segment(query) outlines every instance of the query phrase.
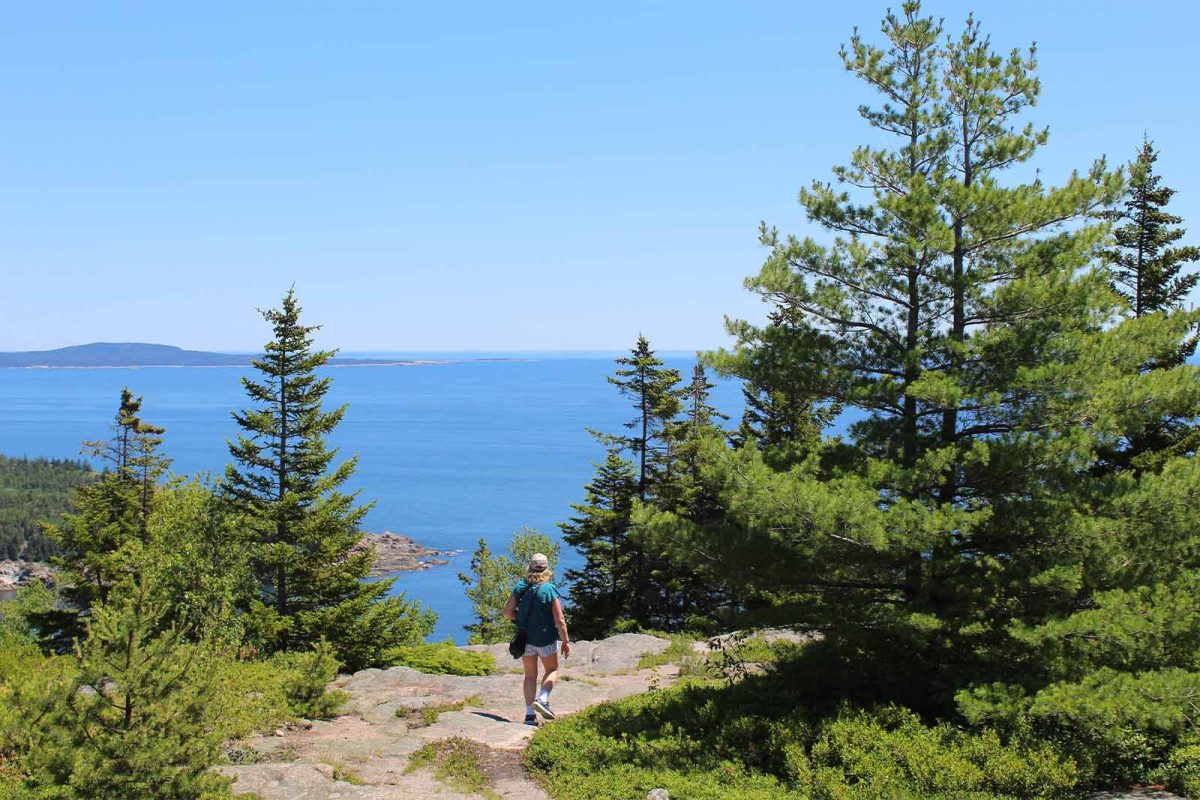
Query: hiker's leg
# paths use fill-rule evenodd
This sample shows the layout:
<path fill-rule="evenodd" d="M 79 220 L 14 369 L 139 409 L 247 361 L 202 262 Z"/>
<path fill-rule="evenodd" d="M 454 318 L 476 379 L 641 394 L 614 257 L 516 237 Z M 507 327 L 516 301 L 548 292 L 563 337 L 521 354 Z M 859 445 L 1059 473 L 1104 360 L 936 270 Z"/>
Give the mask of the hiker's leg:
<path fill-rule="evenodd" d="M 542 657 L 542 663 L 544 670 L 544 676 L 541 686 L 541 693 L 547 697 L 554 687 L 557 678 L 558 662 L 558 657 L 556 653 L 551 655 Z"/>
<path fill-rule="evenodd" d="M 537 674 L 538 676 L 537 655 L 523 657 L 524 679 L 524 684 L 523 686 L 525 703 L 528 709 L 534 701 L 537 691 Z"/>

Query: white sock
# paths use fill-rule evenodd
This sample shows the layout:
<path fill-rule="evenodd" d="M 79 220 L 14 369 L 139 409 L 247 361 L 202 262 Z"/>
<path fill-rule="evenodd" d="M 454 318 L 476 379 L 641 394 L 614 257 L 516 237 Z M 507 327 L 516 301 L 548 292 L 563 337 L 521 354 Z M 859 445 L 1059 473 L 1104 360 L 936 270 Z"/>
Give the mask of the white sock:
<path fill-rule="evenodd" d="M 527 705 L 526 710 L 526 715 L 529 716 L 534 714 L 534 710 L 532 706 L 533 705 Z"/>
<path fill-rule="evenodd" d="M 537 699 L 544 703 L 549 701 L 550 693 L 551 690 L 543 687 L 539 693 Z"/>

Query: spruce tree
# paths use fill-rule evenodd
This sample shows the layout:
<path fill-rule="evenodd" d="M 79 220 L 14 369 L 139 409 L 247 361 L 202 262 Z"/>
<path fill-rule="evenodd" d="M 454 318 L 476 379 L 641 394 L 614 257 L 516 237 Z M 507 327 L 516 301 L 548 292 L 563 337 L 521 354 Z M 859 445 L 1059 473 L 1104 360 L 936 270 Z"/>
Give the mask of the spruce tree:
<path fill-rule="evenodd" d="M 52 647 L 62 649 L 84 632 L 82 623 L 93 603 L 105 600 L 110 587 L 126 574 L 139 551 L 148 541 L 148 529 L 157 482 L 171 462 L 160 451 L 164 429 L 145 422 L 140 416 L 142 400 L 123 388 L 110 439 L 84 442 L 84 450 L 104 460 L 112 467 L 98 480 L 76 489 L 71 500 L 75 512 L 65 515 L 62 524 L 45 526 L 59 553 L 52 561 L 60 570 L 55 580 L 65 605 L 46 614 L 38 621 Z"/>
<path fill-rule="evenodd" d="M 1167 212 L 1166 207 L 1175 192 L 1162 184 L 1162 178 L 1153 171 L 1158 154 L 1149 140 L 1145 138 L 1137 156 L 1130 166 L 1129 188 L 1123 204 L 1100 215 L 1114 225 L 1112 245 L 1101 254 L 1112 270 L 1114 289 L 1129 303 L 1129 313 L 1135 318 L 1157 313 L 1170 313 L 1180 309 L 1200 278 L 1200 273 L 1182 271 L 1188 263 L 1200 260 L 1200 248 L 1193 246 L 1171 246 L 1185 236 L 1181 218 Z M 1158 470 L 1171 456 L 1193 454 L 1200 445 L 1200 427 L 1185 416 L 1167 419 L 1123 440 L 1106 453 L 1098 469 Z M 1200 337 L 1195 332 L 1180 345 L 1176 343 L 1147 362 L 1147 368 L 1165 369 L 1178 365 L 1195 353 Z"/>
<path fill-rule="evenodd" d="M 643 589 L 632 584 L 640 577 L 630 539 L 630 516 L 634 500 L 638 493 L 638 478 L 633 465 L 621 457 L 616 448 L 610 448 L 603 463 L 597 465 L 596 476 L 585 487 L 585 501 L 571 506 L 578 514 L 560 525 L 564 541 L 581 553 L 585 563 L 581 569 L 568 571 L 565 577 L 570 586 L 570 625 L 578 636 L 595 638 L 605 635 L 616 621 L 632 615 L 631 598 Z"/>
<path fill-rule="evenodd" d="M 607 379 L 624 396 L 632 401 L 638 415 L 624 425 L 631 433 L 625 436 L 601 436 L 617 443 L 633 453 L 638 467 L 638 496 L 644 502 L 650 494 L 657 474 L 669 461 L 665 429 L 680 411 L 680 401 L 676 387 L 682 378 L 678 371 L 665 367 L 663 362 L 657 357 L 644 336 L 640 335 L 630 355 L 616 359 L 619 368 Z"/>
<path fill-rule="evenodd" d="M 246 516 L 254 542 L 252 563 L 262 599 L 253 605 L 248 623 L 267 650 L 307 650 L 324 637 L 334 646 L 339 661 L 352 670 L 380 661 L 388 648 L 420 641 L 433 625 L 431 614 L 401 597 L 388 597 L 392 580 L 366 581 L 375 557 L 372 548 L 355 548 L 361 537 L 360 523 L 370 507 L 356 504 L 358 494 L 341 491 L 357 466 L 354 457 L 332 467 L 337 451 L 327 447 L 326 438 L 344 417 L 346 405 L 327 410 L 322 407 L 332 379 L 317 372 L 335 353 L 313 349 L 313 335 L 320 327 L 302 325 L 301 310 L 293 290 L 286 292 L 280 308 L 261 311 L 274 332 L 263 356 L 251 362 L 262 378 L 242 380 L 253 406 L 232 416 L 244 433 L 228 446 L 235 462 L 226 468 L 222 489 L 228 500 Z"/>
<path fill-rule="evenodd" d="M 1200 246 L 1174 246 L 1187 232 L 1179 226 L 1183 219 L 1165 210 L 1176 190 L 1162 185 L 1162 178 L 1153 171 L 1158 155 L 1150 139 L 1145 139 L 1130 169 L 1129 192 L 1122 206 L 1102 215 L 1118 226 L 1113 229 L 1113 246 L 1104 251 L 1104 258 L 1112 266 L 1114 287 L 1128 302 L 1132 314 L 1137 318 L 1149 313 L 1172 310 L 1181 306 L 1200 279 L 1199 273 L 1181 274 L 1186 264 L 1200 260 Z"/>

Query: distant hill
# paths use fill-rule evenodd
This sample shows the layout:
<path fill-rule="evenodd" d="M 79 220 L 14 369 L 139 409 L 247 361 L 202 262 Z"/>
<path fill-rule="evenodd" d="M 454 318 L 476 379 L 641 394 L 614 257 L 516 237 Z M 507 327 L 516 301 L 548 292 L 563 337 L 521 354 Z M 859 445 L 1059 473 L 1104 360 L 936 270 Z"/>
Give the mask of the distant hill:
<path fill-rule="evenodd" d="M 227 354 L 188 350 L 166 345 L 139 343 L 105 343 L 101 342 L 67 347 L 48 351 L 0 352 L 0 367 L 23 368 L 152 367 L 203 367 L 248 365 L 253 356 L 246 354 Z M 431 362 L 375 359 L 333 358 L 329 364 L 336 366 L 400 365 Z"/>

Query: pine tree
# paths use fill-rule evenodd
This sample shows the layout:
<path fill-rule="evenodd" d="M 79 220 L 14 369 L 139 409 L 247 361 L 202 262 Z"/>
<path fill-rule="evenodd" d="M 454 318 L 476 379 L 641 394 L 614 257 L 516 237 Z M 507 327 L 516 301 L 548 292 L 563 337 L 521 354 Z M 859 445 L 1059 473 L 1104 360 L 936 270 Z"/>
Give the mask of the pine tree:
<path fill-rule="evenodd" d="M 559 526 L 565 542 L 576 549 L 586 561 L 581 569 L 568 571 L 566 578 L 570 586 L 570 616 L 572 629 L 580 637 L 603 637 L 618 619 L 632 617 L 631 598 L 643 590 L 632 582 L 640 579 L 630 538 L 630 516 L 634 499 L 638 493 L 638 477 L 631 463 L 622 458 L 616 448 L 610 448 L 603 463 L 597 465 L 596 477 L 585 486 L 585 502 L 571 505 L 578 514 Z"/>
<path fill-rule="evenodd" d="M 235 463 L 226 467 L 223 494 L 249 521 L 255 541 L 252 563 L 263 601 L 254 605 L 249 623 L 268 649 L 307 650 L 324 637 L 334 646 L 338 660 L 352 670 L 379 661 L 388 648 L 420 641 L 433 625 L 432 614 L 400 597 L 388 597 L 392 580 L 366 581 L 375 555 L 371 548 L 355 549 L 361 536 L 359 525 L 369 507 L 356 505 L 357 494 L 340 491 L 357 466 L 354 457 L 330 468 L 337 452 L 326 447 L 326 438 L 344 417 L 345 405 L 326 411 L 322 406 L 332 380 L 316 373 L 335 353 L 313 349 L 313 334 L 319 327 L 300 324 L 301 309 L 292 290 L 287 291 L 280 308 L 261 311 L 274 333 L 262 357 L 251 362 L 263 378 L 242 380 L 253 406 L 232 416 L 245 433 L 229 446 Z"/>
<path fill-rule="evenodd" d="M 943 39 L 940 25 L 910 2 L 884 19 L 882 48 L 854 36 L 843 52 L 846 68 L 882 94 L 882 106 L 859 109 L 866 122 L 895 146 L 860 147 L 835 175 L 840 185 L 818 182 L 799 196 L 808 218 L 831 234 L 829 245 L 762 230 L 771 255 L 750 285 L 776 312 L 764 328 L 736 322 L 731 327 L 741 349 L 715 358 L 753 366 L 795 364 L 814 406 L 852 408 L 862 414 L 841 446 L 826 442 L 812 457 L 781 467 L 753 448 L 736 449 L 718 469 L 728 510 L 724 533 L 739 536 L 742 552 L 760 550 L 790 568 L 751 572 L 741 558 L 726 567 L 750 575 L 764 595 L 807 595 L 808 622 L 827 629 L 827 646 L 850 655 L 842 691 L 906 702 L 934 713 L 946 713 L 961 688 L 997 680 L 1033 687 L 1057 670 L 1017 633 L 1018 625 L 1053 619 L 1094 602 L 1093 593 L 1126 582 L 1114 541 L 1096 533 L 1095 518 L 1121 519 L 1121 495 L 1128 487 L 1089 473 L 1101 448 L 1139 433 L 1166 414 L 1194 414 L 1197 390 L 1191 371 L 1181 368 L 1150 376 L 1140 369 L 1148 355 L 1179 344 L 1196 315 L 1175 314 L 1113 326 L 1116 298 L 1094 260 L 1105 231 L 1086 222 L 1120 195 L 1121 179 L 1099 162 L 1059 186 L 1015 181 L 1005 173 L 1033 157 L 1047 133 L 1017 120 L 1040 93 L 1033 51 L 996 54 L 973 18 L 956 38 Z M 696 548 L 721 554 L 720 541 L 709 537 Z"/>
<path fill-rule="evenodd" d="M 1104 217 L 1119 225 L 1113 230 L 1114 246 L 1104 251 L 1104 258 L 1113 268 L 1114 287 L 1128 302 L 1134 317 L 1179 308 L 1200 279 L 1199 273 L 1180 274 L 1186 264 L 1200 260 L 1200 247 L 1190 246 L 1170 247 L 1187 233 L 1179 226 L 1183 219 L 1164 210 L 1176 191 L 1161 184 L 1162 178 L 1153 171 L 1158 155 L 1150 139 L 1144 139 L 1140 150 L 1130 169 L 1129 193 L 1122 207 L 1105 213 Z"/>
<path fill-rule="evenodd" d="M 134 574 L 115 590 L 108 602 L 97 605 L 89 624 L 89 635 L 77 650 L 78 675 L 55 722 L 67 732 L 74 755 L 70 762 L 70 773 L 61 777 L 79 797 L 149 797 L 184 800 L 228 796 L 228 780 L 210 772 L 220 757 L 221 736 L 217 733 L 209 710 L 215 685 L 203 663 L 204 653 L 199 646 L 187 643 L 180 630 L 166 625 L 167 602 L 157 595 L 147 578 Z"/>

